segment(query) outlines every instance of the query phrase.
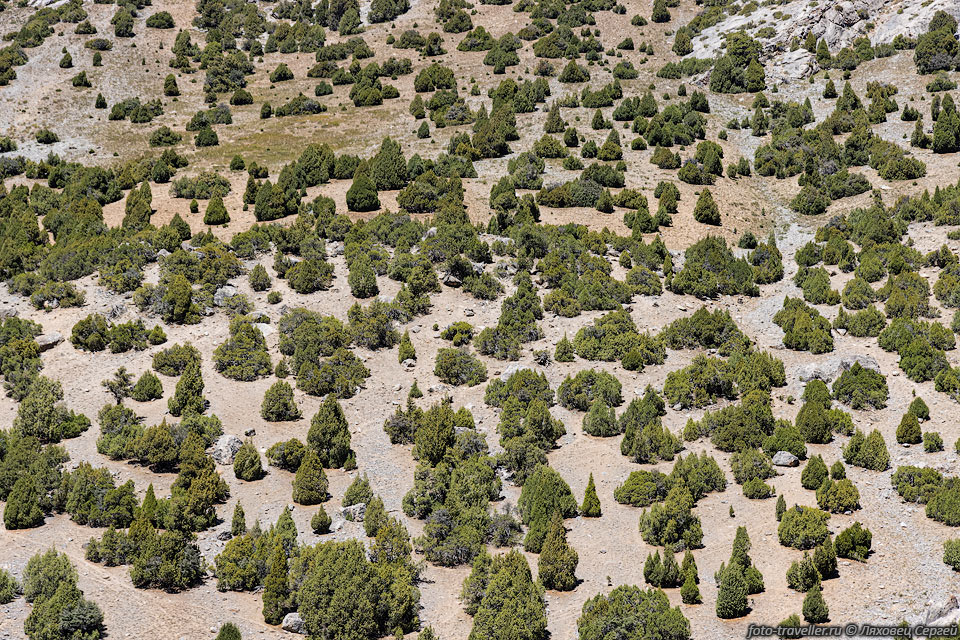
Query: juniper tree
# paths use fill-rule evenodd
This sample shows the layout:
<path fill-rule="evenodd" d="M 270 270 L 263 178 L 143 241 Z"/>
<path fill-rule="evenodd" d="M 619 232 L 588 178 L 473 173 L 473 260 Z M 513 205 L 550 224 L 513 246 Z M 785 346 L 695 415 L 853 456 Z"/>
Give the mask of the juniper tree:
<path fill-rule="evenodd" d="M 319 461 L 324 468 L 352 468 L 355 464 L 355 455 L 351 447 L 351 438 L 346 418 L 336 397 L 331 394 L 326 397 L 311 422 L 307 437 L 307 444 L 317 455 Z"/>
<path fill-rule="evenodd" d="M 298 504 L 307 505 L 318 504 L 327 500 L 328 496 L 327 492 L 329 484 L 322 464 L 318 456 L 312 449 L 308 449 L 296 473 L 293 484 L 293 501 Z"/>
<path fill-rule="evenodd" d="M 539 558 L 538 569 L 539 579 L 545 588 L 563 591 L 572 590 L 576 584 L 576 578 L 575 573 L 578 562 L 578 553 L 568 544 L 562 517 L 559 512 L 554 512 Z"/>
<path fill-rule="evenodd" d="M 594 479 L 592 473 L 590 473 L 587 487 L 585 493 L 583 502 L 580 510 L 582 516 L 593 518 L 601 516 L 601 507 L 599 499 L 597 495 Z"/>

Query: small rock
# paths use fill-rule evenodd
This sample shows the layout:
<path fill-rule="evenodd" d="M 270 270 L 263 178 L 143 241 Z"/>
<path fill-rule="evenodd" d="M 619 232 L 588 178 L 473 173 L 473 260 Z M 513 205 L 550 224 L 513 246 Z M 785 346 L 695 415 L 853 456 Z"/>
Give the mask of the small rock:
<path fill-rule="evenodd" d="M 777 451 L 771 460 L 775 466 L 792 467 L 798 466 L 799 462 L 798 458 L 790 452 L 784 451 Z"/>
<path fill-rule="evenodd" d="M 256 435 L 256 429 L 254 428 L 249 428 L 251 429 L 247 429 L 244 433 L 245 437 L 252 437 Z"/>
<path fill-rule="evenodd" d="M 61 333 L 55 331 L 35 337 L 35 339 L 39 347 L 41 352 L 47 351 L 51 349 L 65 340 Z"/>
<path fill-rule="evenodd" d="M 474 310 L 470 308 L 465 308 L 464 311 L 464 315 L 467 317 L 473 317 L 475 314 Z"/>
<path fill-rule="evenodd" d="M 281 624 L 281 628 L 286 631 L 293 633 L 304 635 L 307 633 L 305 624 L 299 613 L 294 612 L 286 615 L 283 619 Z"/>

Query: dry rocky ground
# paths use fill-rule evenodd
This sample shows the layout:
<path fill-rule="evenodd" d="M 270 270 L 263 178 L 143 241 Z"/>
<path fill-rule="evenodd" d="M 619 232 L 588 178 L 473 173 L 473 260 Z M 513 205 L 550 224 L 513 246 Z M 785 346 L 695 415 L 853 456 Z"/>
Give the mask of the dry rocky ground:
<path fill-rule="evenodd" d="M 890 485 L 890 475 L 900 464 L 923 464 L 955 474 L 959 464 L 952 445 L 960 436 L 956 403 L 926 383 L 912 383 L 899 371 L 896 355 L 881 351 L 874 340 L 835 335 L 835 352 L 822 357 L 783 349 L 781 331 L 770 320 L 786 295 L 800 295 L 790 280 L 797 267 L 792 256 L 825 220 L 799 219 L 784 206 L 798 189 L 795 179 L 721 179 L 712 191 L 724 217 L 720 233 L 731 239 L 746 229 L 776 233 L 787 273 L 782 283 L 762 286 L 760 298 L 726 297 L 706 305 L 729 310 L 744 332 L 784 361 L 789 386 L 775 391 L 774 415 L 792 420 L 800 405 L 786 401 L 803 393 L 798 368 L 838 357 L 863 355 L 875 358 L 891 389 L 886 410 L 852 413 L 857 427 L 881 430 L 891 452 L 891 469 L 883 473 L 847 468 L 861 495 L 862 510 L 829 520 L 834 535 L 857 520 L 873 530 L 874 552 L 867 563 L 841 561 L 840 576 L 823 584 L 833 622 L 894 622 L 917 617 L 959 590 L 956 575 L 941 562 L 942 542 L 957 532 L 925 518 L 922 506 L 903 504 Z M 202 74 L 178 78 L 183 96 L 177 101 L 164 100 L 165 113 L 149 126 L 107 121 L 106 112 L 93 110 L 93 95 L 101 91 L 110 104 L 133 95 L 158 97 L 176 31 L 146 30 L 138 20 L 137 37 L 105 55 L 103 68 L 89 70 L 95 88 L 76 91 L 68 85 L 74 71 L 56 68 L 64 45 L 84 69 L 90 54 L 69 25 L 35 49 L 11 86 L 0 88 L 0 134 L 23 140 L 19 153 L 40 160 L 51 150 L 70 160 L 108 164 L 146 154 L 148 134 L 163 123 L 178 130 L 202 104 Z M 402 141 L 405 153 L 434 157 L 453 130 L 419 141 L 407 106 L 414 75 L 397 79 L 402 98 L 380 107 L 357 109 L 347 100 L 348 87 L 336 87 L 327 114 L 260 121 L 258 105 L 265 99 L 276 105 L 301 91 L 311 96 L 314 81 L 305 78 L 313 54 L 268 54 L 251 83 L 256 105 L 234 108 L 234 125 L 218 129 L 221 145 L 210 149 L 182 148 L 191 161 L 188 175 L 205 168 L 220 170 L 234 185 L 225 201 L 233 222 L 214 231 L 224 239 L 253 223 L 253 211 L 241 212 L 245 173 L 226 170 L 235 152 L 270 167 L 272 177 L 309 142 L 329 142 L 340 152 L 372 155 L 384 134 Z M 778 544 L 773 500 L 749 501 L 732 481 L 728 456 L 699 441 L 688 448 L 714 454 L 732 482 L 725 492 L 706 496 L 695 508 L 704 525 L 704 548 L 694 553 L 702 577 L 703 605 L 680 605 L 698 639 L 743 637 L 748 623 L 774 624 L 800 608 L 803 595 L 787 589 L 785 571 L 802 554 Z M 496 452 L 498 411 L 483 403 L 483 387 L 447 388 L 433 374 L 434 354 L 446 344 L 432 328 L 465 318 L 479 327 L 496 325 L 500 302 L 478 302 L 460 290 L 446 288 L 433 298 L 433 312 L 408 326 L 419 357 L 412 373 L 399 366 L 395 349 L 360 353 L 372 373 L 360 394 L 343 402 L 360 468 L 392 512 L 416 535 L 424 523 L 402 516 L 401 499 L 414 483 L 410 447 L 392 445 L 381 427 L 416 378 L 426 393 L 422 407 L 450 393 L 456 406 L 470 406 L 481 431 Z M 217 592 L 214 580 L 179 594 L 133 589 L 125 567 L 106 568 L 83 560 L 83 543 L 100 532 L 58 515 L 36 530 L 0 531 L 0 566 L 19 576 L 29 556 L 51 546 L 69 554 L 79 570 L 82 591 L 103 608 L 110 638 L 210 638 L 222 621 L 236 621 L 247 638 L 295 637 L 262 622 L 259 594 Z M 585 436 L 579 413 L 553 407 L 568 431 L 548 457 L 580 499 L 592 471 L 603 508 L 602 518 L 567 520 L 569 542 L 579 552 L 578 588 L 568 593 L 547 592 L 549 628 L 555 640 L 576 638 L 576 621 L 585 600 L 618 584 L 643 584 L 643 560 L 654 548 L 644 543 L 636 526 L 641 510 L 615 503 L 612 492 L 637 466 L 620 454 L 619 439 Z M 225 316 L 217 314 L 194 325 L 165 327 L 170 344 L 190 341 L 202 351 L 206 394 L 229 435 L 255 430 L 254 442 L 261 452 L 277 441 L 304 436 L 321 399 L 296 392 L 304 420 L 269 424 L 258 417 L 261 399 L 274 377 L 241 384 L 216 373 L 210 355 L 228 334 Z M 62 382 L 69 407 L 93 417 L 109 397 L 99 383 L 121 365 L 137 375 L 148 369 L 156 348 L 123 354 L 80 352 L 67 341 L 44 353 L 44 374 Z M 766 591 L 751 598 L 753 610 L 746 618 L 722 622 L 714 613 L 717 590 L 710 577 L 729 556 L 734 533 L 743 524 L 753 540 L 752 558 L 765 577 Z M 470 567 L 442 568 L 427 564 L 423 574 L 421 619 L 445 639 L 466 638 L 472 625 L 457 598 Z M 632 1 L 624 17 L 605 12 L 596 16 L 607 47 L 627 36 L 652 42 L 658 51 L 635 80 L 624 82 L 625 95 L 636 95 L 655 82 L 658 94 L 675 94 L 679 82 L 654 78 L 656 67 L 669 58 L 671 24 L 629 27 L 629 15 L 649 15 L 651 3 Z M 77 282 L 88 296 L 84 308 L 38 311 L 2 287 L 0 303 L 66 337 L 80 318 L 122 305 L 121 322 L 138 316 L 129 298 L 106 292 L 91 276 Z M 273 522 L 290 500 L 292 474 L 271 468 L 264 480 L 248 483 L 235 479 L 230 467 L 220 467 L 232 496 L 217 512 L 227 522 L 237 500 L 243 504 L 249 521 Z M 333 258 L 336 276 L 332 289 L 301 297 L 277 279 L 284 303 L 273 307 L 241 277 L 235 283 L 275 324 L 284 309 L 303 306 L 344 319 L 352 303 L 343 256 Z M 97 426 L 65 444 L 73 464 L 84 460 L 111 469 L 120 483 L 132 478 L 141 497 L 150 483 L 163 495 L 175 477 L 105 458 L 96 452 Z M 541 367 L 533 362 L 532 350 L 550 348 L 602 314 L 590 311 L 575 318 L 548 317 L 541 323 L 546 337 L 526 346 L 518 365 L 544 371 L 553 387 L 587 364 L 580 360 Z M 850 80 L 860 96 L 871 79 L 897 77 L 900 104 L 915 99 L 925 111 L 923 84 L 906 53 L 861 65 Z M 934 419 L 923 428 L 941 432 L 948 451 L 931 454 L 894 444 L 897 424 L 914 394 L 925 398 Z M 912 183 L 886 183 L 867 167 L 862 171 L 887 201 L 957 180 L 956 156 L 917 152 L 928 168 L 927 177 Z M 639 328 L 654 331 L 696 310 L 701 302 L 667 292 L 659 297 L 637 297 L 629 310 Z M 618 376 L 628 403 L 649 384 L 660 388 L 668 372 L 688 364 L 694 352 L 670 352 L 665 364 L 632 374 L 615 363 L 591 363 Z M 363 36 L 381 59 L 391 55 L 417 55 L 387 47 L 386 33 L 433 24 L 433 3 L 421 0 L 392 24 L 370 26 Z M 693 221 L 691 213 L 699 188 L 677 182 L 683 196 L 674 226 L 662 231 L 669 249 L 679 251 L 712 230 Z M 456 52 L 457 36 L 446 36 L 448 53 L 440 59 L 455 70 L 463 94 L 474 76 L 485 93 L 502 79 L 480 63 L 482 55 Z M 466 181 L 468 211 L 475 220 L 486 219 L 489 188 L 506 172 L 506 159 L 478 161 L 479 178 Z M 646 162 L 651 151 L 628 153 L 627 185 L 651 196 L 657 182 L 675 176 Z M 544 223 L 576 222 L 628 234 L 619 217 L 584 209 L 542 210 Z M 752 95 L 711 97 L 710 140 L 729 118 L 749 116 Z M 479 5 L 473 20 L 497 36 L 524 26 L 510 7 Z M 811 99 L 818 120 L 829 113 L 833 104 L 821 99 L 823 75 L 779 87 L 782 98 Z M 161 225 L 179 211 L 197 232 L 203 224 L 162 186 L 153 184 L 154 224 Z M 362 526 L 353 522 L 326 536 L 312 535 L 308 521 L 317 508 L 298 506 L 292 511 L 303 543 L 363 536 Z M 770 481 L 789 504 L 815 504 L 814 494 L 801 488 L 798 467 Z M 0 637 L 20 638 L 29 608 L 21 599 L 0 607 Z M 910 236 L 922 252 L 960 243 L 946 240 L 947 228 L 924 224 L 911 227 Z M 722 143 L 727 158 L 752 157 L 759 140 L 743 129 Z M 521 151 L 542 134 L 543 111 L 518 116 Z M 196 12 L 189 0 L 159 0 L 146 11 L 167 9 L 184 28 Z M 150 425 L 162 420 L 174 383 L 164 377 L 165 398 L 136 407 Z M 874 131 L 903 145 L 913 126 L 893 117 Z M 333 513 L 356 472 L 330 471 Z M 114 5 L 84 4 L 92 23 L 107 34 Z M 704 411 L 669 411 L 663 421 L 675 434 Z M 265 75 L 281 61 L 289 63 L 297 80 L 272 87 Z M 200 534 L 200 548 L 210 562 L 222 547 L 217 528 Z M 0 15 L 1 32 L 17 28 L 31 11 L 12 7 Z M 309 191 L 334 197 L 341 212 L 349 181 L 337 181 Z M 57 131 L 62 141 L 50 147 L 33 144 L 32 132 L 42 125 Z M 828 215 L 868 204 L 870 193 L 834 203 Z M 505 77 L 519 77 L 535 62 L 529 46 Z M 835 462 L 846 438 L 809 448 Z M 18 405 L 0 397 L 0 427 L 10 426 Z M 687 21 L 698 9 L 686 0 L 673 12 L 676 25 Z M 571 109 L 563 115 L 588 129 L 591 109 Z M 116 226 L 123 216 L 123 201 L 104 207 L 107 222 Z M 505 482 L 502 503 L 515 503 L 520 490 Z M 574 175 L 549 162 L 546 180 Z M 392 298 L 398 284 L 381 276 L 381 293 Z M 487 359 L 492 376 L 516 365 Z M 379 194 L 385 208 L 396 210 L 395 193 Z M 839 290 L 850 275 L 836 272 L 831 283 Z M 594 74 L 594 87 L 610 80 L 605 72 Z M 275 361 L 277 334 L 266 336 Z M 680 604 L 679 590 L 671 589 L 670 603 Z M 567 91 L 552 79 L 554 97 Z M 946 354 L 952 365 L 960 364 L 957 352 Z M 820 307 L 831 319 L 837 308 Z M 147 281 L 158 278 L 155 264 Z"/>

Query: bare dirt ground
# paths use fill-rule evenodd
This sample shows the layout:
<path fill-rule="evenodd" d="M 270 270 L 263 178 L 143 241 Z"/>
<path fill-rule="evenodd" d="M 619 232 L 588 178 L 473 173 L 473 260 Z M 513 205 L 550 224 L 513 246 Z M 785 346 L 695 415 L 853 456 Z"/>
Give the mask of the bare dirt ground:
<path fill-rule="evenodd" d="M 865 564 L 841 561 L 840 576 L 823 584 L 833 621 L 894 622 L 915 615 L 958 590 L 957 577 L 940 561 L 941 543 L 957 532 L 925 518 L 922 508 L 903 504 L 889 484 L 896 465 L 920 463 L 954 473 L 958 466 L 953 444 L 960 436 L 955 403 L 934 391 L 932 382 L 917 384 L 900 375 L 896 355 L 880 351 L 875 340 L 836 336 L 835 356 L 863 354 L 876 358 L 890 385 L 890 402 L 884 411 L 852 412 L 857 427 L 880 430 L 891 449 L 891 470 L 882 473 L 847 468 L 861 494 L 862 510 L 830 518 L 833 534 L 859 520 L 874 532 L 874 553 Z M 69 159 L 106 165 L 147 155 L 149 133 L 163 124 L 180 131 L 202 103 L 202 72 L 177 77 L 183 96 L 164 100 L 165 113 L 149 125 L 107 121 L 107 112 L 91 108 L 97 91 L 111 104 L 131 96 L 159 97 L 176 31 L 149 30 L 137 19 L 137 37 L 104 54 L 104 67 L 93 68 L 72 25 L 60 25 L 0 95 L 0 134 L 22 139 L 20 153 L 39 160 L 51 151 Z M 380 107 L 355 109 L 342 86 L 322 100 L 330 110 L 318 116 L 259 120 L 259 103 L 268 99 L 275 107 L 300 92 L 311 96 L 315 81 L 305 77 L 313 54 L 267 54 L 250 85 L 255 105 L 233 108 L 234 125 L 217 128 L 221 145 L 210 149 L 179 148 L 192 162 L 183 175 L 214 168 L 230 179 L 234 190 L 225 200 L 233 222 L 215 232 L 224 239 L 254 223 L 253 211 L 241 211 L 246 172 L 228 172 L 229 158 L 238 153 L 271 169 L 271 179 L 310 142 L 328 142 L 341 152 L 371 155 L 386 134 L 402 141 L 405 154 L 435 157 L 458 127 L 432 131 L 433 139 L 417 140 L 416 123 L 407 112 L 414 74 L 393 81 L 403 96 Z M 748 623 L 774 624 L 800 608 L 803 596 L 786 588 L 785 570 L 802 554 L 778 545 L 773 500 L 747 501 L 729 473 L 728 456 L 699 441 L 689 451 L 710 450 L 729 474 L 728 490 L 704 498 L 695 509 L 703 522 L 705 548 L 694 552 L 701 576 L 702 606 L 680 605 L 679 589 L 667 592 L 690 620 L 695 638 L 743 638 Z M 788 274 L 782 283 L 763 286 L 760 298 L 723 298 L 707 306 L 728 309 L 748 335 L 785 362 L 789 385 L 775 393 L 775 416 L 792 419 L 800 406 L 786 401 L 803 393 L 796 369 L 821 357 L 782 349 L 782 332 L 770 321 L 785 295 L 795 296 L 793 254 L 828 216 L 870 203 L 870 193 L 836 202 L 820 220 L 798 219 L 784 206 L 798 190 L 796 179 L 748 178 L 721 180 L 711 189 L 724 217 L 720 230 L 693 222 L 691 213 L 699 190 L 648 163 L 652 151 L 629 151 L 630 132 L 623 132 L 628 186 L 651 196 L 659 180 L 672 179 L 681 190 L 680 213 L 662 235 L 669 248 L 679 251 L 708 232 L 733 238 L 746 229 L 776 233 Z M 110 638 L 210 638 L 222 621 L 234 620 L 248 637 L 294 637 L 261 621 L 259 595 L 216 592 L 214 580 L 180 594 L 133 589 L 125 568 L 107 568 L 84 561 L 82 544 L 101 531 L 79 526 L 61 514 L 34 531 L 0 531 L 0 565 L 19 575 L 30 555 L 51 546 L 67 552 L 79 568 L 81 589 L 104 609 Z M 373 374 L 357 397 L 343 402 L 359 464 L 387 505 L 417 535 L 423 523 L 401 516 L 401 498 L 414 483 L 410 447 L 392 446 L 381 427 L 416 378 L 424 391 L 423 407 L 450 393 L 456 406 L 470 406 L 490 446 L 497 450 L 497 411 L 483 403 L 483 388 L 445 388 L 432 373 L 435 351 L 446 345 L 432 328 L 465 318 L 464 309 L 472 309 L 475 327 L 496 325 L 500 302 L 482 303 L 455 289 L 433 296 L 434 312 L 409 326 L 419 359 L 412 375 L 401 370 L 395 350 L 360 352 Z M 592 471 L 603 508 L 603 518 L 568 520 L 569 539 L 580 555 L 577 590 L 547 595 L 550 632 L 556 640 L 576 638 L 576 621 L 584 601 L 619 584 L 643 584 L 643 560 L 655 549 L 642 541 L 637 526 L 640 510 L 613 502 L 613 490 L 637 468 L 619 453 L 619 438 L 598 439 L 582 433 L 582 414 L 553 407 L 568 429 L 549 459 L 580 499 Z M 211 353 L 227 336 L 227 319 L 218 314 L 192 326 L 167 326 L 168 345 L 190 341 L 202 351 L 206 398 L 231 435 L 255 429 L 254 441 L 261 452 L 277 441 L 304 436 L 321 400 L 296 392 L 305 419 L 290 423 L 266 423 L 259 418 L 260 402 L 273 377 L 245 384 L 223 378 L 212 368 Z M 433 4 L 422 0 L 392 24 L 372 26 L 363 35 L 380 62 L 388 56 L 414 57 L 414 72 L 437 59 L 455 69 L 462 95 L 476 77 L 484 95 L 504 78 L 527 78 L 535 60 L 528 45 L 520 51 L 521 64 L 496 77 L 481 62 L 483 53 L 457 53 L 460 35 L 443 34 L 448 55 L 429 60 L 385 44 L 386 35 L 417 26 L 424 34 L 434 29 Z M 149 367 L 155 348 L 135 354 L 83 353 L 66 342 L 44 354 L 44 374 L 62 381 L 68 406 L 93 418 L 109 397 L 99 383 L 121 365 L 137 376 Z M 642 54 L 623 52 L 640 70 L 640 78 L 623 82 L 625 95 L 641 95 L 653 83 L 659 103 L 681 83 L 653 76 L 663 62 L 674 59 L 666 32 L 689 20 L 699 9 L 686 0 L 668 25 L 628 26 L 631 14 L 650 15 L 650 2 L 625 2 L 627 15 L 597 14 L 605 48 L 626 37 L 653 42 L 657 53 L 644 64 Z M 542 322 L 545 338 L 526 347 L 519 365 L 544 371 L 554 389 L 569 374 L 589 365 L 613 372 L 623 383 L 626 403 L 692 359 L 692 352 L 670 352 L 666 364 L 632 374 L 613 364 L 576 362 L 538 367 L 531 351 L 552 346 L 601 315 L 593 311 L 572 319 L 548 317 Z M 714 571 L 728 558 L 736 527 L 746 525 L 753 543 L 752 557 L 764 575 L 767 591 L 752 598 L 753 611 L 746 618 L 721 622 L 715 615 Z M 466 638 L 472 624 L 457 600 L 468 567 L 449 569 L 425 565 L 421 618 L 445 639 Z M 244 506 L 249 521 L 273 522 L 290 500 L 292 474 L 271 468 L 265 479 L 247 484 L 222 467 L 232 497 L 218 512 L 227 521 L 237 500 Z M 240 277 L 236 286 L 276 323 L 285 308 L 304 306 L 345 319 L 351 298 L 342 257 L 336 257 L 334 286 L 328 291 L 301 297 L 277 279 L 284 303 L 272 307 Z M 77 320 L 121 302 L 128 307 L 121 321 L 135 317 L 131 300 L 105 292 L 85 277 L 86 307 L 45 313 L 2 289 L 1 300 L 15 305 L 20 314 L 68 337 Z M 869 80 L 897 77 L 901 107 L 907 100 L 928 114 L 923 88 L 906 53 L 861 65 L 850 81 L 861 97 Z M 97 455 L 97 425 L 65 444 L 74 463 L 85 460 L 111 469 L 121 482 L 132 478 L 141 496 L 151 482 L 162 495 L 174 478 Z M 941 432 L 948 451 L 932 454 L 895 445 L 895 427 L 915 394 L 926 399 L 934 419 L 923 428 Z M 928 167 L 927 177 L 912 183 L 886 183 L 868 168 L 861 169 L 889 205 L 896 197 L 957 180 L 956 156 L 915 151 Z M 669 294 L 635 300 L 630 311 L 639 327 L 654 331 L 700 307 L 698 301 Z M 465 181 L 470 216 L 486 220 L 489 189 L 506 171 L 507 158 L 477 162 L 479 178 Z M 626 233 L 620 214 L 602 215 L 591 209 L 542 210 L 544 223 L 575 222 Z M 506 6 L 477 5 L 473 23 L 484 25 L 496 37 L 523 27 L 527 18 Z M 712 96 L 708 135 L 712 140 L 729 118 L 750 116 L 752 96 Z M 187 214 L 187 201 L 171 198 L 166 185 L 153 185 L 156 225 L 179 213 L 200 231 L 202 214 Z M 780 96 L 801 101 L 809 95 L 818 120 L 828 114 L 833 104 L 821 98 L 823 76 L 780 88 Z M 364 536 L 356 523 L 322 538 L 311 533 L 308 521 L 317 508 L 296 506 L 293 513 L 303 543 Z M 789 504 L 815 504 L 814 494 L 799 487 L 800 468 L 784 470 L 772 483 Z M 21 599 L 0 608 L 0 637 L 20 638 L 29 608 Z M 517 115 L 520 138 L 513 150 L 525 150 L 542 134 L 543 104 L 535 113 Z M 960 244 L 946 240 L 946 229 L 920 224 L 909 233 L 921 251 Z M 726 163 L 742 155 L 751 158 L 759 140 L 743 129 L 722 143 Z M 189 0 L 160 0 L 143 13 L 167 9 L 183 29 L 196 13 Z M 164 378 L 165 399 L 135 406 L 150 425 L 162 420 L 175 381 Z M 876 132 L 903 145 L 913 127 L 892 113 Z M 564 109 L 564 118 L 599 143 L 607 133 L 589 130 L 592 109 Z M 84 4 L 101 35 L 109 35 L 114 5 Z M 330 511 L 336 509 L 355 472 L 332 471 Z M 675 434 L 704 411 L 670 411 L 663 421 Z M 348 181 L 337 181 L 309 192 L 333 197 L 343 212 Z M 265 75 L 281 61 L 290 65 L 296 80 L 271 86 Z M 830 463 L 840 458 L 845 437 L 830 444 L 807 447 Z M 223 546 L 213 530 L 200 535 L 200 547 L 210 562 Z M 42 125 L 57 131 L 63 141 L 51 146 L 36 145 L 31 134 Z M 18 27 L 29 11 L 12 7 L 0 15 L 3 32 Z M 69 87 L 69 77 L 85 68 L 95 87 L 81 90 Z M 0 397 L 0 426 L 10 426 L 17 404 Z M 107 222 L 118 225 L 123 215 L 123 201 L 104 207 Z M 593 89 L 611 80 L 608 68 L 591 67 Z M 75 70 L 57 68 L 62 46 L 74 54 Z M 548 161 L 547 181 L 570 176 L 557 161 Z M 551 100 L 581 88 L 562 85 L 553 78 Z M 503 502 L 515 503 L 520 491 L 505 483 Z M 397 284 L 380 277 L 381 294 L 393 296 Z M 396 193 L 379 194 L 385 208 L 396 210 Z M 486 361 L 492 377 L 508 364 Z M 849 276 L 836 273 L 832 284 L 839 290 Z M 277 336 L 266 337 L 275 360 Z M 203 43 L 203 33 L 193 30 L 193 42 Z M 831 319 L 837 309 L 820 307 Z M 481 98 L 467 96 L 474 109 Z"/>

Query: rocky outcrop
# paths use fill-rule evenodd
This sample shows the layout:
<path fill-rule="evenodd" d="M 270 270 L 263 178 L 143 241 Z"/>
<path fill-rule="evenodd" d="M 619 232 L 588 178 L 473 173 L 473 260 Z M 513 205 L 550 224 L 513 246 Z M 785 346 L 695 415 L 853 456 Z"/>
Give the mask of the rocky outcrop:
<path fill-rule="evenodd" d="M 362 522 L 365 516 L 366 504 L 361 503 L 341 508 L 341 516 L 346 520 L 354 522 Z"/>
<path fill-rule="evenodd" d="M 692 57 L 709 59 L 722 55 L 725 34 L 743 30 L 759 40 L 762 46 L 761 59 L 765 67 L 768 85 L 784 84 L 796 79 L 807 77 L 820 69 L 814 56 L 802 48 L 791 50 L 794 42 L 802 43 L 811 32 L 817 40 L 824 40 L 832 53 L 849 46 L 858 38 L 868 36 L 873 44 L 890 43 L 898 34 L 914 38 L 927 30 L 927 25 L 936 11 L 942 10 L 960 18 L 960 4 L 950 0 L 830 0 L 813 3 L 802 0 L 794 0 L 790 3 L 761 6 L 749 13 L 732 15 L 704 30 L 693 39 Z M 774 33 L 762 38 L 757 35 L 759 27 L 773 27 Z"/>
<path fill-rule="evenodd" d="M 815 379 L 819 379 L 825 382 L 832 381 L 845 371 L 851 368 L 855 363 L 859 363 L 861 367 L 875 371 L 879 373 L 880 369 L 879 365 L 873 357 L 861 355 L 846 355 L 832 358 L 824 361 L 801 366 L 797 371 L 800 381 L 805 382 Z"/>
<path fill-rule="evenodd" d="M 223 465 L 229 465 L 233 463 L 236 454 L 242 446 L 242 440 L 238 437 L 234 435 L 223 435 L 214 443 L 211 455 L 216 462 Z"/>

